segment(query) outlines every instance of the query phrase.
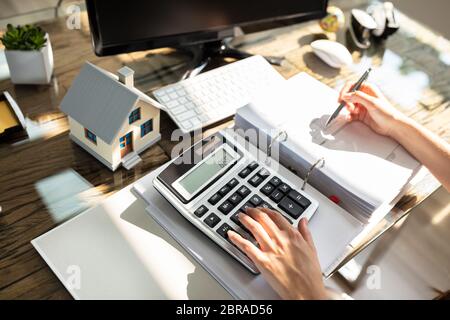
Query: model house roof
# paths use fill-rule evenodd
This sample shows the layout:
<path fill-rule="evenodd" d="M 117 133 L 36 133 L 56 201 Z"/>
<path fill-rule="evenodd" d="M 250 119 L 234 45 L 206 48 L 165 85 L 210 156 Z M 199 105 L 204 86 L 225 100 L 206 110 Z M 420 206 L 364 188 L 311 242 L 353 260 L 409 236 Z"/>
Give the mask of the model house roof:
<path fill-rule="evenodd" d="M 126 85 L 120 82 L 118 77 L 88 62 L 83 67 L 65 96 L 61 104 L 62 111 L 85 127 L 107 143 L 111 144 L 121 128 L 124 122 L 128 117 L 132 109 L 138 100 L 144 101 L 156 107 L 160 107 L 158 103 L 134 87 L 131 80 L 131 85 Z M 132 70 L 126 67 L 122 71 L 122 75 L 127 77 L 132 76 Z"/>

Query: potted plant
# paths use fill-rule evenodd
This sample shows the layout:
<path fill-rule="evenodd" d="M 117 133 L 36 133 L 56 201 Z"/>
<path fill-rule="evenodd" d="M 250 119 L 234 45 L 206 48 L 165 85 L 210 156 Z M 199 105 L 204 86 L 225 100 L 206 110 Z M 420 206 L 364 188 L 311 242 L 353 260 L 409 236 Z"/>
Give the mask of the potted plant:
<path fill-rule="evenodd" d="M 10 71 L 11 81 L 16 84 L 49 84 L 53 71 L 53 54 L 48 34 L 43 31 L 40 27 L 32 25 L 19 26 L 15 27 L 8 23 L 6 31 L 0 40 L 5 47 L 5 54 L 8 65 Z"/>

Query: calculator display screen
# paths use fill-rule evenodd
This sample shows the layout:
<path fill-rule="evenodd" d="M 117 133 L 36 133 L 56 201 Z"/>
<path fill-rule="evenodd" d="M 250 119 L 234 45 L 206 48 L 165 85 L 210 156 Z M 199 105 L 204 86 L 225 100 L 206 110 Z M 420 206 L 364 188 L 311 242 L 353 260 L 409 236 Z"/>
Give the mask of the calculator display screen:
<path fill-rule="evenodd" d="M 225 148 L 220 148 L 214 153 L 209 157 L 195 167 L 189 172 L 178 182 L 181 187 L 190 194 L 194 194 L 203 186 L 207 183 L 231 163 L 236 160 L 234 156 L 228 152 Z"/>

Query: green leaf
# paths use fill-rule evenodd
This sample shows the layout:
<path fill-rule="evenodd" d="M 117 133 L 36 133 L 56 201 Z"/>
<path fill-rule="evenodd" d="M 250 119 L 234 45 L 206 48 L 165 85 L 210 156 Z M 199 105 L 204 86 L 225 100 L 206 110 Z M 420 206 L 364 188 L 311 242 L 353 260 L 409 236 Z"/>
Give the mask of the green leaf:
<path fill-rule="evenodd" d="M 25 51 L 39 50 L 45 46 L 47 41 L 45 37 L 45 31 L 39 27 L 34 25 L 30 25 L 20 26 L 15 27 L 8 23 L 7 29 L 4 35 L 0 39 L 3 44 L 7 50 L 27 50 Z"/>

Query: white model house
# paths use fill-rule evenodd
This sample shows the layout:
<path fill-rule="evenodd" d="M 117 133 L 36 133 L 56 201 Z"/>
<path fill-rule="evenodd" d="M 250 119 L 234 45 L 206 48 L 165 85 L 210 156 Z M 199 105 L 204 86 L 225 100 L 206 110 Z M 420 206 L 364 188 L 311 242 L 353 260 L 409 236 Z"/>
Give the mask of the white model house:
<path fill-rule="evenodd" d="M 118 77 L 88 62 L 81 69 L 61 104 L 61 108 L 68 116 L 70 128 L 70 138 L 113 171 L 122 165 L 129 170 L 142 159 L 137 155 L 160 139 L 160 111 L 158 103 L 134 87 L 134 71 L 128 67 L 124 67 L 118 70 Z"/>

